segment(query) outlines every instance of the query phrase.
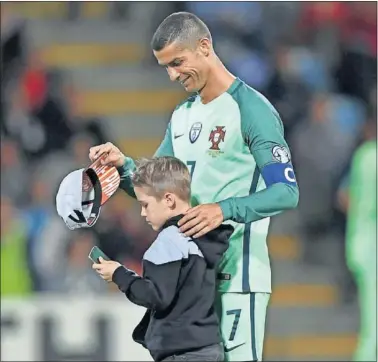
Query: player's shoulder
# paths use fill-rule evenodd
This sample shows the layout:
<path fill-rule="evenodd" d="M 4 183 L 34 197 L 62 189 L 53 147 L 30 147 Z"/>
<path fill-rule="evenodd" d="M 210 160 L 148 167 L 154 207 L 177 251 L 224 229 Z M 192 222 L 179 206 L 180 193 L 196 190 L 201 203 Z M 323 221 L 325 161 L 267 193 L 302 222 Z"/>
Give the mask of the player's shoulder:
<path fill-rule="evenodd" d="M 365 153 L 369 155 L 373 155 L 376 154 L 377 145 L 377 141 L 375 140 L 368 140 L 370 141 L 366 141 L 359 146 L 356 152 Z"/>
<path fill-rule="evenodd" d="M 261 93 L 244 82 L 238 78 L 237 78 L 234 83 L 231 87 L 228 92 L 234 100 L 238 105 L 242 112 L 254 113 L 265 112 L 271 112 L 277 116 L 278 112 L 268 99 Z"/>
<path fill-rule="evenodd" d="M 197 94 L 191 94 L 191 95 L 181 102 L 175 107 L 174 112 L 175 112 L 180 109 L 190 108 L 195 101 L 198 96 Z"/>
<path fill-rule="evenodd" d="M 376 165 L 377 149 L 377 142 L 374 140 L 370 140 L 372 141 L 367 141 L 360 145 L 357 149 L 354 156 L 354 162 L 357 163 L 362 163 L 362 164 L 367 166 L 368 167 L 373 167 Z"/>
<path fill-rule="evenodd" d="M 229 93 L 237 104 L 241 113 L 242 123 L 254 123 L 252 124 L 260 123 L 266 126 L 269 122 L 282 128 L 281 119 L 276 109 L 264 95 L 241 80 L 237 78 L 232 86 L 229 90 Z"/>

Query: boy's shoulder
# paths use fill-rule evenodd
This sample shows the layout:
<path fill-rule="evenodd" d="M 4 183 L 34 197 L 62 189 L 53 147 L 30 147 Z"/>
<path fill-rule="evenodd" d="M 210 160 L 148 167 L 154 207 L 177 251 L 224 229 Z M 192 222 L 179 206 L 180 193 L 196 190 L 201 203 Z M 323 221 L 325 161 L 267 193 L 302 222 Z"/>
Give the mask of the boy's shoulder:
<path fill-rule="evenodd" d="M 180 237 L 180 233 L 178 225 L 172 224 L 170 225 L 168 225 L 160 230 L 157 235 L 156 240 L 163 238 L 171 238 Z"/>
<path fill-rule="evenodd" d="M 143 259 L 153 263 L 156 265 L 160 265 L 188 258 L 191 255 L 195 254 L 201 256 L 202 254 L 198 247 L 191 238 L 186 236 L 180 232 L 178 226 L 173 223 L 162 228 L 154 241 L 144 255 Z"/>

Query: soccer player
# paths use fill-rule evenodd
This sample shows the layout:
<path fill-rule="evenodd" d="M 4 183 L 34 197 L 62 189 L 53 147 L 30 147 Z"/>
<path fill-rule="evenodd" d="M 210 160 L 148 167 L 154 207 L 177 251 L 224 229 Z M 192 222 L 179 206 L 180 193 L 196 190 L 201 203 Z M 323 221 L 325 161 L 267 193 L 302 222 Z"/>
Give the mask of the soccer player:
<path fill-rule="evenodd" d="M 217 303 L 227 361 L 253 361 L 262 360 L 266 312 L 271 291 L 271 271 L 266 240 L 270 217 L 297 206 L 299 193 L 288 147 L 284 138 L 282 122 L 277 112 L 267 99 L 228 71 L 214 52 L 210 30 L 197 16 L 186 12 L 172 13 L 161 23 L 153 36 L 151 45 L 158 63 L 165 68 L 171 80 L 179 82 L 191 96 L 174 110 L 164 138 L 155 155 L 160 156 L 176 156 L 189 166 L 192 179 L 192 207 L 179 222 L 181 232 L 195 239 L 214 229 L 225 221 L 233 225 L 235 230 L 230 240 L 230 246 L 219 264 Z M 120 187 L 130 195 L 134 196 L 131 178 L 135 165 L 132 159 L 123 155 L 121 151 L 110 142 L 90 149 L 89 156 L 92 160 L 107 151 L 108 157 L 103 161 L 118 166 L 121 177 Z"/>
<path fill-rule="evenodd" d="M 158 158 L 142 160 L 132 178 L 135 193 L 141 205 L 141 214 L 155 231 L 159 231 L 157 238 L 150 246 L 143 256 L 143 277 L 113 261 L 100 260 L 100 263 L 93 264 L 93 268 L 107 281 L 113 281 L 132 303 L 146 307 L 147 311 L 133 334 L 133 339 L 148 349 L 155 361 L 224 361 L 224 355 L 219 328 L 219 323 L 214 306 L 216 286 L 216 266 L 228 246 L 228 240 L 234 229 L 229 225 L 222 225 L 193 242 L 192 238 L 184 236 L 179 230 L 177 222 L 190 207 L 190 177 L 188 168 L 182 161 L 173 157 L 158 157 Z"/>
<path fill-rule="evenodd" d="M 376 125 L 375 120 L 366 125 L 372 128 L 371 135 L 357 150 L 352 161 L 349 189 L 349 202 L 346 245 L 346 257 L 348 266 L 355 279 L 358 290 L 358 298 L 360 310 L 360 325 L 359 338 L 354 357 L 354 361 L 377 361 L 377 355 L 377 152 Z"/>

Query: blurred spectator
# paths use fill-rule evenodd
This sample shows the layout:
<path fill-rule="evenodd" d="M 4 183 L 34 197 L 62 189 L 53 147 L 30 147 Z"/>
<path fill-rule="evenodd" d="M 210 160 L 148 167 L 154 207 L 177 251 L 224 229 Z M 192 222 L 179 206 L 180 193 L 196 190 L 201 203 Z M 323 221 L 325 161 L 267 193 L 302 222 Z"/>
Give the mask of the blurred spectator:
<path fill-rule="evenodd" d="M 7 85 L 9 80 L 16 75 L 24 60 L 27 50 L 25 40 L 24 20 L 13 12 L 11 8 L 12 3 L 2 2 L 1 7 L 0 37 L 1 43 L 1 58 L 2 82 L 1 81 L 2 90 Z"/>
<path fill-rule="evenodd" d="M 27 203 L 28 186 L 28 181 L 25 176 L 26 172 L 23 158 L 17 143 L 9 139 L 1 140 L 1 192 L 13 201 L 18 206 L 25 206 Z"/>
<path fill-rule="evenodd" d="M 34 159 L 45 155 L 55 150 L 61 150 L 65 149 L 66 145 L 72 134 L 68 124 L 68 120 L 63 109 L 60 104 L 59 100 L 54 98 L 49 91 L 48 78 L 48 72 L 41 60 L 38 51 L 34 51 L 29 57 L 27 66 L 21 78 L 21 86 L 26 98 L 28 112 L 34 117 L 36 123 L 40 125 L 45 136 L 43 146 L 31 154 Z"/>
<path fill-rule="evenodd" d="M 306 116 L 306 112 L 308 108 L 310 95 L 310 89 L 300 78 L 299 74 L 296 74 L 293 70 L 294 66 L 290 64 L 289 52 L 290 54 L 290 46 L 282 44 L 275 50 L 275 62 L 274 67 L 275 71 L 273 76 L 266 88 L 265 93 L 280 113 L 282 119 L 284 124 L 285 130 L 288 140 L 290 140 L 290 135 L 295 126 Z"/>
<path fill-rule="evenodd" d="M 102 210 L 101 217 L 98 221 L 93 229 L 99 240 L 99 246 L 111 259 L 116 260 L 122 263 L 130 263 L 134 260 L 133 266 L 136 266 L 136 271 L 141 271 L 141 261 L 144 253 L 147 249 L 154 238 L 155 234 L 152 229 L 148 227 L 140 216 L 140 210 L 139 205 L 135 208 L 126 206 L 127 196 L 123 195 L 121 190 L 113 197 L 111 201 L 104 206 Z"/>
<path fill-rule="evenodd" d="M 44 188 L 45 196 L 45 205 L 52 209 L 54 219 L 59 226 L 55 226 L 60 229 L 68 230 L 57 216 L 55 209 L 55 198 L 59 185 L 65 176 L 70 172 L 76 169 L 83 168 L 89 166 L 88 149 L 96 143 L 90 135 L 83 133 L 77 133 L 67 145 L 67 152 L 52 152 L 39 161 L 38 164 L 31 166 L 31 172 L 39 178 L 47 186 Z M 35 200 L 31 200 L 31 204 L 34 204 Z"/>
<path fill-rule="evenodd" d="M 73 159 L 78 167 L 87 167 L 89 163 L 88 157 L 88 153 L 90 148 L 97 144 L 95 139 L 90 133 L 84 132 L 77 132 L 75 136 L 73 137 L 68 145 L 69 151 L 73 157 Z"/>
<path fill-rule="evenodd" d="M 30 114 L 25 94 L 20 87 L 16 86 L 9 91 L 10 96 L 9 97 L 8 108 L 5 113 L 6 115 L 4 126 L 7 130 L 7 134 L 17 140 L 27 160 L 28 160 L 35 154 L 42 149 L 46 141 L 47 136 L 38 120 Z"/>
<path fill-rule="evenodd" d="M 258 2 L 214 2 L 202 1 L 200 2 L 187 2 L 186 5 L 187 10 L 196 14 L 209 26 L 215 43 L 215 47 L 220 56 L 225 62 L 229 70 L 237 75 L 252 86 L 260 90 L 264 89 L 272 75 L 273 71 L 270 59 L 265 50 L 266 46 L 265 39 L 263 35 L 262 4 Z"/>
<path fill-rule="evenodd" d="M 365 54 L 376 59 L 377 55 L 377 3 L 375 2 L 361 1 L 363 2 L 357 2 L 343 3 L 348 9 L 346 18 L 342 25 L 342 44 L 350 50 Z"/>
<path fill-rule="evenodd" d="M 336 203 L 336 207 L 345 215 L 347 214 L 349 206 L 349 186 L 350 170 L 352 158 L 350 161 L 347 166 L 338 188 L 337 192 Z M 370 141 L 376 140 L 377 135 L 377 131 L 376 114 L 372 113 L 367 120 L 363 126 L 363 130 L 359 144 L 360 145 Z"/>
<path fill-rule="evenodd" d="M 44 156 L 53 151 L 60 150 L 64 150 L 72 134 L 72 132 L 68 125 L 68 121 L 58 101 L 53 98 L 48 96 L 44 105 L 32 114 L 36 117 L 40 123 L 46 136 L 45 142 L 42 148 L 37 153 L 33 154 L 33 158 Z"/>
<path fill-rule="evenodd" d="M 32 284 L 28 267 L 27 258 L 27 242 L 26 231 L 21 219 L 10 198 L 2 195 L 1 200 L 1 296 L 20 296 L 31 293 L 32 289 Z"/>
<path fill-rule="evenodd" d="M 67 243 L 69 231 L 55 212 L 55 193 L 53 194 L 53 185 L 37 173 L 31 176 L 28 181 L 30 184 L 30 195 L 29 206 L 24 209 L 24 217 L 28 242 L 28 259 L 33 278 L 34 286 L 37 291 L 43 291 L 49 289 L 49 277 L 54 274 L 55 269 L 59 264 Z"/>
<path fill-rule="evenodd" d="M 302 7 L 302 12 L 299 19 L 299 31 L 297 35 L 303 43 L 311 46 L 324 55 L 330 68 L 334 65 L 337 60 L 337 49 L 339 46 L 339 39 L 342 27 L 347 17 L 348 9 L 347 3 L 334 1 L 332 2 L 305 2 Z"/>
<path fill-rule="evenodd" d="M 345 166 L 356 141 L 351 137 L 340 131 L 338 124 L 333 119 L 334 115 L 332 99 L 329 95 L 323 94 L 314 95 L 311 105 L 311 112 L 308 118 L 298 125 L 291 138 L 291 142 L 294 163 L 296 167 L 297 178 L 301 189 L 301 198 L 298 208 L 298 215 L 302 229 L 302 235 L 305 242 L 305 261 L 316 261 L 317 253 L 316 241 L 321 239 L 323 235 L 329 233 L 334 223 L 333 213 L 334 185 Z"/>
<path fill-rule="evenodd" d="M 267 46 L 267 51 L 269 52 L 273 49 L 275 49 L 278 44 L 282 42 L 292 42 L 296 45 L 295 40 L 298 34 L 297 26 L 298 18 L 304 5 L 304 3 L 294 1 L 290 2 L 273 1 L 271 2 L 261 2 L 262 10 L 262 16 L 263 20 L 260 25 L 262 35 L 265 39 L 265 43 Z"/>
<path fill-rule="evenodd" d="M 14 86 L 9 93 L 9 106 L 6 112 L 5 126 L 7 133 L 18 139 L 22 146 L 28 161 L 38 160 L 42 157 L 53 151 L 65 149 L 72 133 L 69 127 L 67 118 L 58 100 L 54 99 L 48 92 L 47 73 L 40 61 L 37 54 L 33 53 L 28 60 L 30 61 L 21 76 L 20 83 Z"/>
<path fill-rule="evenodd" d="M 219 37 L 223 38 L 226 37 L 239 41 L 246 46 L 254 49 L 258 49 L 262 50 L 264 38 L 261 33 L 262 17 L 262 4 L 259 2 L 235 2 L 231 1 L 221 2 L 216 2 L 203 1 L 199 2 L 186 2 L 187 11 L 193 12 L 203 20 L 210 28 L 216 39 Z"/>
<path fill-rule="evenodd" d="M 0 126 L 2 135 L 7 135 L 7 129 L 5 125 L 5 112 L 6 94 L 6 90 L 10 83 L 16 79 L 24 61 L 25 56 L 27 52 L 25 37 L 24 23 L 23 19 L 12 12 L 11 3 L 1 2 L 0 35 L 1 47 L 0 68 L 1 72 L 0 99 Z"/>
<path fill-rule="evenodd" d="M 30 112 L 34 112 L 41 108 L 46 101 L 48 88 L 48 83 L 47 72 L 42 62 L 38 52 L 32 52 L 29 56 L 26 68 L 22 75 L 21 82 L 22 90 L 26 96 L 27 107 Z"/>
<path fill-rule="evenodd" d="M 100 144 L 108 142 L 111 142 L 109 136 L 106 132 L 103 125 L 104 121 L 97 117 L 83 116 L 81 113 L 81 108 L 82 95 L 80 91 L 72 84 L 67 84 L 62 87 L 62 92 L 64 97 L 63 103 L 67 118 L 69 121 L 70 129 L 75 133 L 85 133 L 92 137 L 95 144 Z"/>
<path fill-rule="evenodd" d="M 376 135 L 377 127 L 375 122 L 367 125 L 365 137 L 365 141 L 357 150 L 353 156 L 348 189 L 349 200 L 348 205 L 348 230 L 346 242 L 346 261 L 357 285 L 360 316 L 359 338 L 354 358 L 355 361 L 366 361 L 376 359 L 377 355 L 377 142 Z"/>
<path fill-rule="evenodd" d="M 96 295 L 107 291 L 107 283 L 102 280 L 91 268 L 91 263 L 88 256 L 92 247 L 97 243 L 93 233 L 89 230 L 73 232 L 71 239 L 67 245 L 65 253 L 62 255 L 63 261 L 56 269 L 56 273 L 50 276 L 50 291 L 58 292 L 66 294 L 77 294 L 81 295 L 90 294 Z"/>
<path fill-rule="evenodd" d="M 95 225 L 94 230 L 99 240 L 99 246 L 110 259 L 119 261 L 120 263 L 126 256 L 130 257 L 134 251 L 134 247 L 138 242 L 138 240 L 129 234 L 129 225 L 125 224 L 126 212 L 124 203 L 122 208 L 119 207 L 119 203 L 117 203 L 117 195 L 107 204 L 106 204 L 101 213 L 101 217 Z"/>
<path fill-rule="evenodd" d="M 346 3 L 349 11 L 346 19 L 343 25 L 341 42 L 342 46 L 340 63 L 336 70 L 336 76 L 338 79 L 338 91 L 360 98 L 367 102 L 369 98 L 369 93 L 372 87 L 376 87 L 377 79 L 377 68 L 376 64 L 377 56 L 377 2 L 353 2 L 351 3 Z"/>

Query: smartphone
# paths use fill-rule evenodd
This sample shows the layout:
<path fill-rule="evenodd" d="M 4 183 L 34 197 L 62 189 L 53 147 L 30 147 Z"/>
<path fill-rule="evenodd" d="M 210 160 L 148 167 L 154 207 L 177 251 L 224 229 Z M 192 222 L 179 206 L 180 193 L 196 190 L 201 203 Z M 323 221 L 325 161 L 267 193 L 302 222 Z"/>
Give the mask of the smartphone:
<path fill-rule="evenodd" d="M 102 250 L 96 246 L 94 246 L 91 250 L 88 256 L 89 259 L 92 260 L 93 263 L 99 263 L 99 258 L 101 257 L 105 260 L 110 260 L 110 258 L 105 254 L 104 254 Z"/>

